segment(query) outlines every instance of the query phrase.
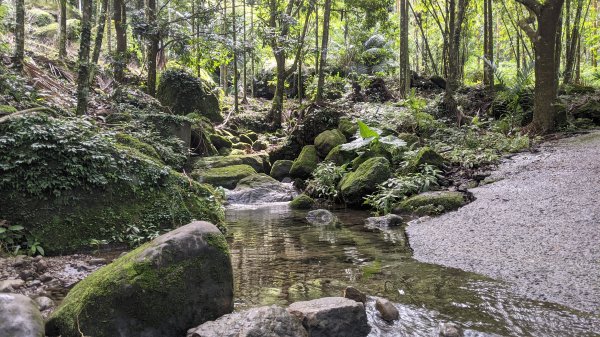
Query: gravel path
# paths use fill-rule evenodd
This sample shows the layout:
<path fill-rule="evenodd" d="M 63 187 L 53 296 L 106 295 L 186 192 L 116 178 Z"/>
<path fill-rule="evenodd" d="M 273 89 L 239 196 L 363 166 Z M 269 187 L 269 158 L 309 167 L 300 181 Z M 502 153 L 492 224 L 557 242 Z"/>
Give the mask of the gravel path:
<path fill-rule="evenodd" d="M 600 310 L 600 132 L 596 131 L 589 134 L 546 144 L 538 154 L 522 154 L 504 162 L 492 176 L 503 180 L 471 190 L 477 200 L 459 210 L 436 218 L 414 221 L 407 229 L 415 258 L 419 260 L 472 271 L 510 282 L 518 293 L 535 299 L 559 303 L 573 308 L 598 314 Z"/>

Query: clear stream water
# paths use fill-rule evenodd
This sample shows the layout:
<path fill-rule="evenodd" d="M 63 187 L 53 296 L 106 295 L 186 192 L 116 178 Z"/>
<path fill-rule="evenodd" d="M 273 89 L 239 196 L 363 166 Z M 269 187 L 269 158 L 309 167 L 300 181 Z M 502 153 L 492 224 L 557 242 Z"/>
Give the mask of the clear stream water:
<path fill-rule="evenodd" d="M 411 252 L 403 229 L 378 230 L 364 227 L 364 219 L 369 216 L 366 212 L 344 210 L 334 212 L 343 223 L 338 226 L 319 226 L 310 224 L 305 220 L 306 212 L 292 210 L 285 204 L 234 206 L 225 210 L 234 272 L 236 310 L 265 305 L 276 304 L 284 306 L 293 302 L 329 296 L 339 296 L 346 286 L 352 285 L 371 296 L 381 296 L 395 302 L 402 318 L 393 324 L 386 323 L 377 316 L 372 297 L 366 305 L 372 330 L 370 336 L 437 336 L 438 323 L 446 321 L 456 322 L 466 328 L 465 336 L 600 336 L 600 317 L 554 304 L 529 300 L 512 293 L 507 285 L 479 275 L 436 265 L 421 263 L 411 258 Z"/>

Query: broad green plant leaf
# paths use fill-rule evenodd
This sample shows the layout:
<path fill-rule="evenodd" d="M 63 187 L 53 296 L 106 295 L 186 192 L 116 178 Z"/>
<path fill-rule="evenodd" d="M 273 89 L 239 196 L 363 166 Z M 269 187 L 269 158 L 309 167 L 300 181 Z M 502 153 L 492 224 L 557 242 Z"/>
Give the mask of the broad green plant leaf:
<path fill-rule="evenodd" d="M 360 132 L 360 136 L 365 139 L 370 138 L 379 138 L 379 134 L 377 132 L 361 121 L 358 121 L 359 130 Z"/>

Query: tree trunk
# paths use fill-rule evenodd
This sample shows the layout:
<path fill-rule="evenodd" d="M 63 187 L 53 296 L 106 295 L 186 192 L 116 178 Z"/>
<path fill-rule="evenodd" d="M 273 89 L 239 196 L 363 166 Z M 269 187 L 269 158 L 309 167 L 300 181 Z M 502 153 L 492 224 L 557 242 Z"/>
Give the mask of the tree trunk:
<path fill-rule="evenodd" d="M 558 85 L 556 70 L 556 62 L 561 62 L 556 57 L 555 49 L 556 45 L 557 25 L 559 21 L 564 0 L 547 0 L 542 4 L 536 0 L 516 0 L 527 7 L 537 19 L 537 30 L 535 30 L 526 22 L 522 22 L 521 26 L 528 35 L 534 44 L 535 58 L 535 79 L 533 120 L 526 130 L 533 133 L 546 133 L 552 131 L 555 127 L 557 116 L 556 110 L 554 105 L 557 95 L 558 89 Z"/>
<path fill-rule="evenodd" d="M 77 104 L 76 113 L 81 116 L 87 114 L 87 107 L 89 92 L 89 84 L 90 64 L 89 60 L 91 40 L 91 24 L 92 4 L 92 0 L 83 0 L 82 5 L 81 35 L 79 55 L 78 85 L 77 88 Z"/>
<path fill-rule="evenodd" d="M 484 65 L 484 84 L 490 92 L 493 92 L 494 82 L 494 72 L 493 68 L 494 60 L 494 50 L 493 45 L 494 41 L 493 20 L 493 7 L 492 0 L 484 0 L 484 57 L 486 61 Z"/>
<path fill-rule="evenodd" d="M 24 54 L 25 36 L 25 7 L 24 0 L 15 0 L 15 29 L 14 33 L 15 39 L 15 46 L 14 57 L 13 61 L 15 69 L 19 70 L 23 69 Z"/>
<path fill-rule="evenodd" d="M 409 59 L 409 33 L 408 29 L 409 25 L 408 8 L 408 0 L 400 0 L 399 8 L 400 12 L 400 47 L 399 64 L 400 68 L 399 71 L 400 89 L 399 94 L 401 98 L 406 98 L 410 89 L 410 81 L 411 77 Z"/>
<path fill-rule="evenodd" d="M 155 96 L 157 71 L 157 57 L 159 49 L 159 34 L 156 19 L 156 0 L 146 0 L 146 19 L 148 23 L 150 31 L 147 37 L 147 93 L 151 96 Z"/>
<path fill-rule="evenodd" d="M 67 13 L 66 7 L 67 3 L 67 0 L 59 0 L 59 24 L 58 47 L 58 57 L 62 60 L 66 59 L 67 55 L 66 47 L 67 45 L 67 23 L 66 25 L 67 17 L 66 19 Z"/>
<path fill-rule="evenodd" d="M 94 44 L 94 48 L 92 54 L 92 63 L 91 61 L 92 66 L 90 76 L 90 83 L 93 84 L 93 81 L 97 67 L 98 63 L 103 40 L 105 25 L 107 17 L 107 13 L 109 0 L 102 0 L 102 5 L 100 13 L 98 20 L 98 25 L 95 39 Z"/>
<path fill-rule="evenodd" d="M 126 17 L 125 4 L 123 0 L 114 0 L 113 5 L 113 16 L 115 28 L 116 40 L 116 52 L 113 61 L 113 68 L 115 80 L 121 84 L 124 80 L 124 72 L 127 61 L 127 46 L 126 23 Z"/>
<path fill-rule="evenodd" d="M 317 90 L 315 100 L 320 102 L 323 98 L 323 96 L 325 77 L 325 72 L 327 57 L 329 38 L 329 31 L 332 0 L 325 0 L 324 8 L 322 40 L 320 58 L 320 65 L 318 75 L 318 79 Z"/>
<path fill-rule="evenodd" d="M 461 34 L 465 11 L 468 5 L 468 0 L 458 0 L 458 12 L 457 7 L 456 0 L 449 0 L 449 6 L 447 15 L 448 19 L 448 73 L 446 86 L 446 90 L 444 96 L 444 105 L 447 115 L 451 116 L 455 116 L 458 125 L 462 124 L 462 115 L 458 109 L 454 96 L 455 92 L 458 89 L 459 83 Z"/>
<path fill-rule="evenodd" d="M 285 62 L 286 58 L 285 53 L 282 49 L 275 52 L 276 68 L 277 73 L 275 94 L 273 100 L 269 118 L 274 128 L 281 128 L 282 118 L 283 104 L 285 84 Z"/>
<path fill-rule="evenodd" d="M 568 84 L 572 83 L 573 77 L 574 67 L 577 55 L 579 38 L 580 32 L 580 24 L 583 7 L 583 0 L 577 0 L 577 5 L 576 9 L 575 16 L 573 23 L 572 33 L 567 33 L 567 39 L 566 41 L 567 45 L 565 57 L 565 67 L 563 75 L 563 83 Z M 570 21 L 568 17 L 567 16 L 567 21 Z"/>
<path fill-rule="evenodd" d="M 239 103 L 238 72 L 238 68 L 237 43 L 236 20 L 237 22 L 236 13 L 236 4 L 235 0 L 232 0 L 232 23 L 233 53 L 233 60 L 234 66 L 233 64 L 234 72 L 233 76 L 234 96 L 234 112 L 237 114 L 239 110 Z"/>

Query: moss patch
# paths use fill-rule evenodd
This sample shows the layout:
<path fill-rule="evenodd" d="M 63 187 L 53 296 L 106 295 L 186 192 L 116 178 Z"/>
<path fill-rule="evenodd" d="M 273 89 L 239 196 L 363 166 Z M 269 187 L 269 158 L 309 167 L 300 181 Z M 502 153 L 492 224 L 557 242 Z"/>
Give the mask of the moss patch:
<path fill-rule="evenodd" d="M 315 201 L 310 197 L 305 194 L 301 194 L 292 200 L 289 205 L 293 209 L 300 209 L 298 210 L 307 209 L 311 209 L 315 203 Z"/>
<path fill-rule="evenodd" d="M 364 196 L 373 193 L 376 189 L 377 185 L 387 180 L 391 176 L 390 163 L 386 158 L 380 157 L 375 157 L 367 160 L 359 166 L 356 170 L 345 175 L 340 182 L 340 189 L 345 202 L 350 205 L 357 206 L 362 205 Z"/>
<path fill-rule="evenodd" d="M 268 156 L 264 154 L 253 154 L 249 155 L 239 155 L 221 156 L 197 158 L 192 165 L 193 170 L 201 170 L 224 167 L 235 165 L 248 165 L 258 172 L 263 173 L 269 172 L 270 168 L 270 164 L 268 160 Z"/>
<path fill-rule="evenodd" d="M 339 130 L 335 129 L 336 130 L 328 130 L 321 133 L 315 138 L 314 144 L 320 157 L 322 158 L 326 157 L 331 150 L 335 147 L 342 144 L 346 143 L 346 137 Z"/>
<path fill-rule="evenodd" d="M 458 192 L 439 191 L 437 192 L 429 192 L 420 194 L 409 198 L 401 202 L 396 208 L 396 212 L 407 213 L 415 212 L 419 215 L 431 215 L 445 212 L 455 210 L 464 205 L 465 201 L 462 193 Z"/>
<path fill-rule="evenodd" d="M 220 186 L 229 189 L 234 189 L 239 181 L 246 177 L 253 175 L 257 173 L 251 166 L 247 165 L 231 165 L 233 166 L 213 168 L 204 170 L 196 170 L 192 172 L 192 177 L 199 180 L 201 182 L 210 184 L 216 186 Z"/>
<path fill-rule="evenodd" d="M 304 146 L 298 158 L 294 161 L 292 166 L 290 170 L 290 174 L 292 177 L 304 179 L 309 178 L 311 174 L 316 168 L 319 160 L 316 148 L 314 145 L 308 145 Z"/>

